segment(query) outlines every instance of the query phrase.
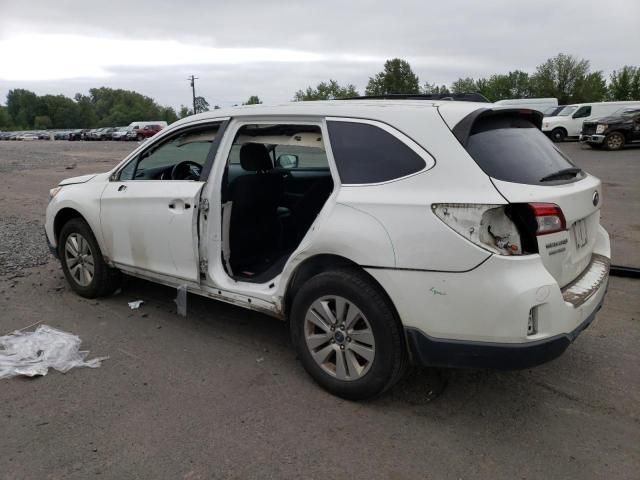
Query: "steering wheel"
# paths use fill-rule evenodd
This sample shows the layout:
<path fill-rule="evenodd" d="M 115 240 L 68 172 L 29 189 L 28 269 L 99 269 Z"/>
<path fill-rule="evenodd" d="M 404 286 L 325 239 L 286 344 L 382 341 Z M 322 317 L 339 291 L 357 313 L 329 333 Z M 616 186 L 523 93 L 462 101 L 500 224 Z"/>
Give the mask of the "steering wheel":
<path fill-rule="evenodd" d="M 178 163 L 172 168 L 171 173 L 171 180 L 199 180 L 202 170 L 202 166 L 194 161 L 185 160 Z"/>

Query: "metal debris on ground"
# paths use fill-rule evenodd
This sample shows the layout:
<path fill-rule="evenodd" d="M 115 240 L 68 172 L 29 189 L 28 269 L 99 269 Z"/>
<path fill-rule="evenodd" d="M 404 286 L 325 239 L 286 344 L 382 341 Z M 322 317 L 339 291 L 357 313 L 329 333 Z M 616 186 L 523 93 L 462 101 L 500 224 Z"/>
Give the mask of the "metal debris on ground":
<path fill-rule="evenodd" d="M 88 351 L 79 351 L 81 340 L 78 336 L 41 324 L 35 331 L 31 332 L 16 331 L 11 334 L 0 337 L 0 379 L 21 375 L 29 376 L 46 375 L 50 367 L 64 374 L 73 367 L 84 367 L 95 368 L 100 367 L 102 361 L 110 357 L 100 357 L 89 360 L 85 360 L 89 353 Z"/>
<path fill-rule="evenodd" d="M 177 306 L 177 313 L 181 316 L 186 317 L 187 313 L 187 285 L 182 285 L 177 288 L 177 296 L 174 301 Z"/>
<path fill-rule="evenodd" d="M 128 302 L 130 309 L 134 310 L 140 308 L 144 303 L 144 301 L 142 300 L 135 300 L 137 301 Z"/>

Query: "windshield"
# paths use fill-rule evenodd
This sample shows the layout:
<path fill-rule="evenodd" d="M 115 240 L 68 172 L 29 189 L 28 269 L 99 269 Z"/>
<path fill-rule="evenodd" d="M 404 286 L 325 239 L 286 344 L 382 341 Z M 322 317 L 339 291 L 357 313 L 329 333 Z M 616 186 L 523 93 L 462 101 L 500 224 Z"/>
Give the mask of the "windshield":
<path fill-rule="evenodd" d="M 563 109 L 556 115 L 561 116 L 567 116 L 571 115 L 577 110 L 578 106 L 568 106 Z"/>

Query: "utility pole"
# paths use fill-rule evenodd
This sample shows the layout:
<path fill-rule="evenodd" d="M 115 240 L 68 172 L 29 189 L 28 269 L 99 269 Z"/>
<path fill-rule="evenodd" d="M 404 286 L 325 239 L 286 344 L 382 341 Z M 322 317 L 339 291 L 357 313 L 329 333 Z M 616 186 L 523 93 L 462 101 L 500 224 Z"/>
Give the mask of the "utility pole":
<path fill-rule="evenodd" d="M 192 75 L 186 79 L 190 80 L 190 83 L 192 88 L 193 104 L 193 113 L 196 114 L 196 104 L 195 85 L 195 80 L 199 78 Z"/>

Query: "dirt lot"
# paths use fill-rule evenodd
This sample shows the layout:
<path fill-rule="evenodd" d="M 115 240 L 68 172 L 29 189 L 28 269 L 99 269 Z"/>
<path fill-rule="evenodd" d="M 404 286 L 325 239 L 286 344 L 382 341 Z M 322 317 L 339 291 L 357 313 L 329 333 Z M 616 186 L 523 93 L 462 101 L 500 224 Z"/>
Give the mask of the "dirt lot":
<path fill-rule="evenodd" d="M 637 280 L 612 278 L 607 300 L 597 322 L 582 334 L 561 358 L 541 367 L 518 372 L 414 370 L 399 388 L 374 401 L 354 404 L 330 396 L 312 383 L 290 349 L 285 325 L 271 318 L 206 299 L 190 297 L 188 319 L 176 316 L 173 290 L 130 278 L 120 294 L 96 301 L 83 300 L 68 289 L 56 262 L 49 258 L 41 231 L 48 190 L 62 178 L 106 170 L 136 144 L 63 142 L 0 142 L 0 335 L 40 321 L 79 335 L 93 356 L 111 356 L 100 369 L 75 369 L 64 375 L 54 372 L 41 378 L 0 380 L 0 479 L 84 479 L 96 476 L 118 479 L 291 478 L 509 478 L 636 479 L 640 468 L 640 299 Z M 603 222 L 613 237 L 614 263 L 640 266 L 640 148 L 610 154 L 568 143 L 561 146 L 577 164 L 604 180 Z M 146 301 L 141 310 L 131 311 L 126 302 L 137 299 Z"/>

